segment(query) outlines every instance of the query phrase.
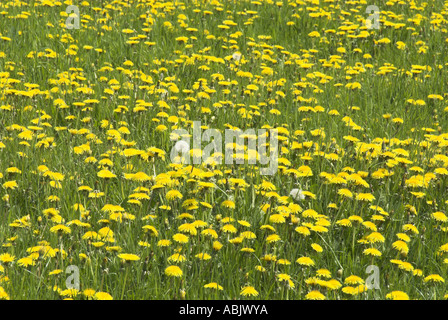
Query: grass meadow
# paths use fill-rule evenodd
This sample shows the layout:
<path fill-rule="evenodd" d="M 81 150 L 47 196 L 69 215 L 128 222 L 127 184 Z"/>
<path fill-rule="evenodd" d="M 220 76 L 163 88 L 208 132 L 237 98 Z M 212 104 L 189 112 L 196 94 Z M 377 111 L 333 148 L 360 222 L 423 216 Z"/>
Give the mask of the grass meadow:
<path fill-rule="evenodd" d="M 0 299 L 267 299 L 286 300 L 447 299 L 448 254 L 448 110 L 446 86 L 448 79 L 448 1 L 395 0 L 318 0 L 166 1 L 144 0 L 101 1 L 5 0 L 0 2 Z M 201 130 L 215 129 L 224 134 L 226 129 L 278 129 L 278 167 L 274 175 L 260 175 L 260 163 L 231 164 L 208 159 L 199 164 L 175 163 L 170 155 L 181 128 L 193 135 L 193 121 L 200 121 Z M 66 11 L 70 4 L 79 10 L 79 16 Z M 365 8 L 377 5 L 378 16 Z M 234 142 L 235 151 L 248 148 Z"/>

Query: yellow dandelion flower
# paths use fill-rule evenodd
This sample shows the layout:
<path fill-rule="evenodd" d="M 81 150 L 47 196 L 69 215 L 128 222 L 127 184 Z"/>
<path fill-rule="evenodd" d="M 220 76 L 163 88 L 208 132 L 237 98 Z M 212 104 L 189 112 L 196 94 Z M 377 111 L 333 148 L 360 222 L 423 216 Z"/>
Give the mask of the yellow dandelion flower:
<path fill-rule="evenodd" d="M 312 242 L 311 246 L 313 250 L 316 250 L 314 251 L 321 253 L 319 252 L 323 252 L 323 249 L 319 244 L 313 243 Z"/>
<path fill-rule="evenodd" d="M 392 245 L 393 248 L 397 250 L 401 253 L 405 255 L 409 252 L 409 249 L 406 243 L 407 242 L 405 242 L 401 240 L 397 240 L 399 241 L 395 241 Z"/>
<path fill-rule="evenodd" d="M 386 296 L 387 299 L 396 300 L 409 300 L 409 297 L 405 292 L 401 291 L 393 291 L 389 293 Z"/>
<path fill-rule="evenodd" d="M 382 254 L 378 249 L 374 248 L 368 248 L 363 251 L 363 254 L 369 256 L 367 255 L 378 257 L 380 257 Z"/>
<path fill-rule="evenodd" d="M 95 295 L 96 291 L 93 289 L 92 289 L 88 288 L 90 289 L 85 289 L 82 293 L 82 295 L 89 299 L 93 299 Z"/>
<path fill-rule="evenodd" d="M 125 254 L 120 254 L 117 256 L 125 262 L 136 261 L 140 260 L 140 257 L 137 255 L 133 254 L 129 254 L 123 253 Z"/>
<path fill-rule="evenodd" d="M 109 293 L 105 292 L 96 292 L 94 296 L 94 299 L 97 300 L 113 300 L 113 298 Z"/>
<path fill-rule="evenodd" d="M 172 236 L 173 240 L 179 243 L 183 244 L 188 243 L 189 239 L 186 235 L 179 233 L 176 234 Z"/>
<path fill-rule="evenodd" d="M 232 234 L 237 232 L 237 229 L 231 224 L 227 224 L 223 226 L 222 225 L 221 230 L 225 233 L 232 233 Z"/>
<path fill-rule="evenodd" d="M 182 262 L 186 261 L 186 257 L 180 254 L 180 253 L 176 253 L 167 258 L 167 261 L 170 262 Z"/>
<path fill-rule="evenodd" d="M 309 229 L 306 227 L 304 226 L 300 226 L 295 228 L 295 231 L 304 236 L 309 236 L 311 233 Z"/>
<path fill-rule="evenodd" d="M 327 278 L 331 278 L 331 272 L 329 270 L 325 269 L 320 269 L 316 271 L 316 275 L 319 277 Z"/>
<path fill-rule="evenodd" d="M 0 287 L 0 300 L 10 300 L 10 298 L 8 294 L 6 292 L 3 287 Z"/>
<path fill-rule="evenodd" d="M 4 253 L 6 254 L 1 254 L 0 257 L 0 262 L 1 262 L 6 265 L 13 262 L 15 260 L 15 256 L 8 254 L 10 253 Z"/>
<path fill-rule="evenodd" d="M 205 253 L 200 253 L 196 255 L 195 256 L 195 257 L 201 260 L 207 260 L 211 259 L 211 256 L 209 254 Z"/>
<path fill-rule="evenodd" d="M 432 217 L 436 220 L 440 222 L 444 222 L 448 221 L 448 217 L 442 212 L 434 212 L 433 214 L 432 212 Z"/>
<path fill-rule="evenodd" d="M 320 292 L 316 290 L 314 290 L 310 292 L 304 297 L 308 300 L 324 300 L 326 299 L 325 295 L 324 295 Z"/>
<path fill-rule="evenodd" d="M 183 197 L 183 195 L 177 190 L 173 190 L 175 189 L 168 191 L 165 196 L 168 201 L 170 201 L 178 199 L 182 199 Z"/>
<path fill-rule="evenodd" d="M 353 285 L 360 284 L 364 284 L 364 280 L 358 276 L 354 275 L 352 275 L 348 277 L 344 280 L 345 285 L 346 284 Z"/>
<path fill-rule="evenodd" d="M 259 294 L 257 290 L 252 286 L 245 286 L 247 287 L 243 287 L 240 293 L 240 295 L 245 296 L 258 296 Z"/>
<path fill-rule="evenodd" d="M 301 257 L 297 259 L 296 262 L 303 266 L 314 266 L 315 264 L 315 263 L 311 258 L 307 257 Z"/>
<path fill-rule="evenodd" d="M 216 289 L 222 291 L 223 289 L 223 287 L 217 283 L 216 282 L 213 282 L 209 283 L 205 285 L 204 284 L 204 288 L 209 288 Z"/>
<path fill-rule="evenodd" d="M 14 180 L 12 181 L 8 181 L 4 183 L 3 183 L 2 187 L 5 189 L 11 189 L 13 190 L 17 188 L 18 186 L 17 182 Z"/>
<path fill-rule="evenodd" d="M 216 251 L 222 250 L 220 249 L 224 246 L 218 241 L 214 241 L 213 244 L 213 249 Z"/>
<path fill-rule="evenodd" d="M 373 232 L 367 236 L 366 239 L 369 243 L 374 243 L 379 242 L 383 243 L 385 240 L 384 236 L 381 233 L 377 232 Z"/>
<path fill-rule="evenodd" d="M 106 169 L 102 169 L 104 170 L 99 171 L 97 174 L 98 177 L 106 179 L 114 178 L 118 177 L 110 171 Z"/>
<path fill-rule="evenodd" d="M 183 273 L 182 270 L 177 266 L 174 265 L 170 266 L 165 269 L 165 273 L 167 276 L 174 277 L 182 277 Z"/>
<path fill-rule="evenodd" d="M 269 235 L 266 239 L 266 242 L 269 243 L 276 242 L 281 240 L 280 236 L 276 234 L 271 234 L 273 235 Z"/>
<path fill-rule="evenodd" d="M 440 283 L 438 282 L 443 283 L 445 282 L 444 278 L 437 274 L 431 274 L 424 278 L 424 281 L 427 282 Z"/>

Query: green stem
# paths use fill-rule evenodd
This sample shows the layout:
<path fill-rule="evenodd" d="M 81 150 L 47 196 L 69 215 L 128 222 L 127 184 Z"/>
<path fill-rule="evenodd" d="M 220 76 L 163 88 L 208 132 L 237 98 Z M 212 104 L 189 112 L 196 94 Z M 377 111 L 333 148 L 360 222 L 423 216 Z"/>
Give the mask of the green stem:
<path fill-rule="evenodd" d="M 128 269 L 126 267 L 126 271 L 124 280 L 122 292 L 120 300 L 123 300 L 125 290 L 127 278 L 128 273 Z"/>

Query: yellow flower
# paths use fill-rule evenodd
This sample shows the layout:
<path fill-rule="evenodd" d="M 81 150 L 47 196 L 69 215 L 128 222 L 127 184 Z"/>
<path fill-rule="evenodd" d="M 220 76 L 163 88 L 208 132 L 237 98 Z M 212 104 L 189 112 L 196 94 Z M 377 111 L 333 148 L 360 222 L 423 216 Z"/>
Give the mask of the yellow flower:
<path fill-rule="evenodd" d="M 432 217 L 436 220 L 441 222 L 445 222 L 448 221 L 448 218 L 444 213 L 440 212 L 434 212 L 436 213 L 432 213 Z"/>
<path fill-rule="evenodd" d="M 94 298 L 96 291 L 93 289 L 85 289 L 82 293 L 86 298 L 90 299 Z"/>
<path fill-rule="evenodd" d="M 216 231 L 212 229 L 208 228 L 210 229 L 206 229 L 201 232 L 201 234 L 205 236 L 209 236 L 214 239 L 217 239 L 218 237 L 218 235 Z"/>
<path fill-rule="evenodd" d="M 94 299 L 97 300 L 113 300 L 113 298 L 109 293 L 105 292 L 96 292 L 94 296 Z"/>
<path fill-rule="evenodd" d="M 104 169 L 100 171 L 97 174 L 98 177 L 107 179 L 112 178 L 116 178 L 116 175 L 109 171 L 110 170 Z"/>
<path fill-rule="evenodd" d="M 373 232 L 367 236 L 366 239 L 368 242 L 373 243 L 380 242 L 384 242 L 385 240 L 384 236 L 382 235 L 378 232 Z"/>
<path fill-rule="evenodd" d="M 386 295 L 387 300 L 388 299 L 395 300 L 409 300 L 409 297 L 405 292 L 401 291 L 393 291 Z"/>
<path fill-rule="evenodd" d="M 404 50 L 406 48 L 406 44 L 404 42 L 400 41 L 398 41 L 397 43 L 396 41 L 396 45 L 399 50 Z"/>
<path fill-rule="evenodd" d="M 364 280 L 361 278 L 355 275 L 350 275 L 352 276 L 347 277 L 344 282 L 346 284 L 354 285 L 357 284 L 364 284 Z"/>
<path fill-rule="evenodd" d="M 414 225 L 410 224 L 406 224 L 403 226 L 403 230 L 406 231 L 410 231 L 414 233 L 415 234 L 419 234 L 419 231 L 418 230 Z"/>
<path fill-rule="evenodd" d="M 6 254 L 1 254 L 0 257 L 0 262 L 1 262 L 7 265 L 7 264 L 11 263 L 15 260 L 15 256 L 10 255 L 9 253 L 4 253 Z"/>
<path fill-rule="evenodd" d="M 61 235 L 64 234 L 69 234 L 71 233 L 71 229 L 68 227 L 64 225 L 59 224 L 55 226 L 51 228 L 50 227 L 50 232 L 55 233 L 57 233 Z"/>
<path fill-rule="evenodd" d="M 336 224 L 340 225 L 344 227 L 351 227 L 352 225 L 351 221 L 348 219 L 342 219 L 337 221 L 336 220 Z"/>
<path fill-rule="evenodd" d="M 291 277 L 287 274 L 277 274 L 278 281 L 283 282 L 287 282 L 289 288 L 295 288 L 295 285 L 291 279 Z"/>
<path fill-rule="evenodd" d="M 283 216 L 284 215 L 278 214 L 274 214 L 269 217 L 269 222 L 272 223 L 285 223 L 286 220 L 285 219 Z"/>
<path fill-rule="evenodd" d="M 167 258 L 167 261 L 170 262 L 181 262 L 186 261 L 186 257 L 178 253 L 176 253 Z"/>
<path fill-rule="evenodd" d="M 213 244 L 213 249 L 216 251 L 222 250 L 220 249 L 224 246 L 218 241 L 214 241 Z"/>
<path fill-rule="evenodd" d="M 315 264 L 315 263 L 311 258 L 307 257 L 301 257 L 297 259 L 296 262 L 303 266 L 314 266 Z"/>
<path fill-rule="evenodd" d="M 165 269 L 165 273 L 167 276 L 178 277 L 182 277 L 183 273 L 181 269 L 177 266 L 171 265 L 173 266 L 170 266 Z"/>
<path fill-rule="evenodd" d="M 60 294 L 62 297 L 66 297 L 73 298 L 79 295 L 80 292 L 76 289 L 67 289 L 62 291 L 61 290 Z"/>
<path fill-rule="evenodd" d="M 320 277 L 329 278 L 331 278 L 331 272 L 329 270 L 325 269 L 320 269 L 316 271 L 316 275 Z"/>
<path fill-rule="evenodd" d="M 221 206 L 232 209 L 235 209 L 235 203 L 231 200 L 226 200 L 222 202 L 221 205 Z"/>
<path fill-rule="evenodd" d="M 157 244 L 158 247 L 166 247 L 171 245 L 171 241 L 166 239 L 161 239 L 163 240 L 159 240 Z"/>
<path fill-rule="evenodd" d="M 243 287 L 240 293 L 240 295 L 245 296 L 258 296 L 259 294 L 257 290 L 252 286 L 245 286 L 247 287 Z"/>
<path fill-rule="evenodd" d="M 189 241 L 188 237 L 183 234 L 178 233 L 174 235 L 173 236 L 173 240 L 179 243 L 184 244 L 188 242 Z"/>
<path fill-rule="evenodd" d="M 63 270 L 61 269 L 57 269 L 55 270 L 54 270 L 50 272 L 49 271 L 49 275 L 57 275 L 63 273 Z"/>
<path fill-rule="evenodd" d="M 407 242 L 405 242 L 401 240 L 397 240 L 399 241 L 395 241 L 392 245 L 393 248 L 397 250 L 401 253 L 405 255 L 409 252 L 409 249 L 406 243 Z"/>
<path fill-rule="evenodd" d="M 407 271 L 409 271 L 409 272 L 414 270 L 414 267 L 408 262 L 403 261 L 395 259 L 390 260 L 390 262 L 394 264 L 397 264 L 400 269 Z"/>
<path fill-rule="evenodd" d="M 316 290 L 314 290 L 310 292 L 304 297 L 308 300 L 325 300 L 326 298 L 323 294 Z"/>
<path fill-rule="evenodd" d="M 368 248 L 363 251 L 363 254 L 368 255 L 374 256 L 378 256 L 378 257 L 382 255 L 382 254 L 378 249 L 372 248 Z"/>
<path fill-rule="evenodd" d="M 8 294 L 6 292 L 3 287 L 0 287 L 0 300 L 10 300 L 10 298 Z"/>
<path fill-rule="evenodd" d="M 338 194 L 350 199 L 353 198 L 353 194 L 350 190 L 346 189 L 339 189 L 338 192 Z"/>
<path fill-rule="evenodd" d="M 261 272 L 265 272 L 266 270 L 263 266 L 257 265 L 255 268 L 256 270 Z"/>
<path fill-rule="evenodd" d="M 224 288 L 215 282 L 210 282 L 212 283 L 209 283 L 205 285 L 204 284 L 204 288 L 209 288 L 216 289 L 222 291 L 223 289 Z"/>
<path fill-rule="evenodd" d="M 166 195 L 167 200 L 170 201 L 177 199 L 182 199 L 183 197 L 183 195 L 177 190 L 171 190 L 167 192 Z"/>
<path fill-rule="evenodd" d="M 237 229 L 231 224 L 227 224 L 223 226 L 222 225 L 221 230 L 225 233 L 232 233 L 232 234 L 237 232 Z"/>
<path fill-rule="evenodd" d="M 209 254 L 205 253 L 200 253 L 196 255 L 195 256 L 195 257 L 201 260 L 207 260 L 211 259 L 211 256 Z"/>
<path fill-rule="evenodd" d="M 310 226 L 311 231 L 314 231 L 320 233 L 324 233 L 328 232 L 328 228 L 326 228 L 322 226 L 316 225 L 312 225 L 314 226 Z"/>
<path fill-rule="evenodd" d="M 281 240 L 280 236 L 276 234 L 271 234 L 273 235 L 269 235 L 266 239 L 266 242 L 269 243 L 276 242 Z"/>
<path fill-rule="evenodd" d="M 362 285 L 360 285 L 356 287 L 347 286 L 343 288 L 342 287 L 342 292 L 346 293 L 347 294 L 353 295 L 357 295 L 367 290 L 367 287 L 361 284 Z"/>
<path fill-rule="evenodd" d="M 197 230 L 194 225 L 189 223 L 185 223 L 178 227 L 178 230 L 181 232 L 187 233 L 191 235 L 197 235 Z"/>
<path fill-rule="evenodd" d="M 4 183 L 3 183 L 2 187 L 5 189 L 13 189 L 13 190 L 17 188 L 18 186 L 17 182 L 14 180 L 12 181 L 8 181 Z"/>
<path fill-rule="evenodd" d="M 111 252 L 121 252 L 122 250 L 123 249 L 119 246 L 107 246 L 106 249 L 106 251 Z"/>
<path fill-rule="evenodd" d="M 340 282 L 335 279 L 332 279 L 328 281 L 325 281 L 322 285 L 327 288 L 331 290 L 336 290 L 343 286 L 342 285 Z"/>
<path fill-rule="evenodd" d="M 307 236 L 309 236 L 311 233 L 307 227 L 303 226 L 300 226 L 295 228 L 295 231 L 302 235 Z"/>
<path fill-rule="evenodd" d="M 415 276 L 419 276 L 419 277 L 423 276 L 423 271 L 419 269 L 415 269 L 414 271 L 413 269 L 413 275 Z"/>
<path fill-rule="evenodd" d="M 255 233 L 254 233 L 250 231 L 245 231 L 240 234 L 241 237 L 245 239 L 255 239 L 256 237 Z"/>
<path fill-rule="evenodd" d="M 356 196 L 356 200 L 366 201 L 371 202 L 376 199 L 372 194 L 368 193 L 358 193 Z"/>
<path fill-rule="evenodd" d="M 113 242 L 115 241 L 113 235 L 114 237 L 114 232 L 108 227 L 103 227 L 105 228 L 101 228 L 98 232 L 99 237 L 103 240 L 107 241 L 108 242 Z"/>
<path fill-rule="evenodd" d="M 397 233 L 396 236 L 401 240 L 406 241 L 404 242 L 409 242 L 411 240 L 409 236 L 403 233 Z"/>
<path fill-rule="evenodd" d="M 136 261 L 140 260 L 140 257 L 134 254 L 130 254 L 125 253 L 121 254 L 120 254 L 117 256 L 125 262 Z"/>
<path fill-rule="evenodd" d="M 158 232 L 156 228 L 154 226 L 148 225 L 146 225 L 142 227 L 143 230 L 148 233 L 156 237 L 158 236 Z"/>
<path fill-rule="evenodd" d="M 275 262 L 277 262 L 277 264 L 284 265 L 290 265 L 291 263 L 289 260 L 285 259 L 279 259 Z"/>
<path fill-rule="evenodd" d="M 443 283 L 445 282 L 444 277 L 443 279 L 440 275 L 436 274 L 431 274 L 424 278 L 424 281 L 427 282 L 432 282 L 436 283 L 439 282 Z"/>
<path fill-rule="evenodd" d="M 25 257 L 23 258 L 18 260 L 17 263 L 20 266 L 26 267 L 30 266 L 34 266 L 35 265 L 35 261 L 30 257 Z"/>

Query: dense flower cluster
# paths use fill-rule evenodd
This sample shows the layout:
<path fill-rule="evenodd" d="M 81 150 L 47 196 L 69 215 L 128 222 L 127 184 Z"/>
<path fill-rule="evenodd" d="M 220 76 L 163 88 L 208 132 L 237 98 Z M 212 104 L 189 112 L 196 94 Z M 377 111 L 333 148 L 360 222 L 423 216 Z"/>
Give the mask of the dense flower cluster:
<path fill-rule="evenodd" d="M 175 298 L 348 299 L 442 299 L 447 297 L 445 279 L 448 262 L 448 108 L 445 101 L 448 61 L 447 3 L 393 0 L 380 2 L 380 29 L 367 28 L 366 1 L 324 0 L 297 0 L 197 1 L 179 2 L 150 0 L 108 1 L 79 1 L 80 29 L 66 29 L 68 1 L 45 0 L 28 2 L 9 0 L 0 4 L 0 299 L 171 299 Z M 260 164 L 222 164 L 210 158 L 200 164 L 172 163 L 170 153 L 179 137 L 172 133 L 179 128 L 194 134 L 193 121 L 201 121 L 201 129 L 277 129 L 279 142 L 278 172 L 271 176 L 260 176 Z M 69 265 L 78 267 L 80 288 L 66 287 Z M 371 287 L 367 266 L 378 266 L 378 290 Z M 234 150 L 247 150 L 247 146 L 233 143 Z M 190 155 L 200 154 L 202 150 L 192 149 Z"/>

